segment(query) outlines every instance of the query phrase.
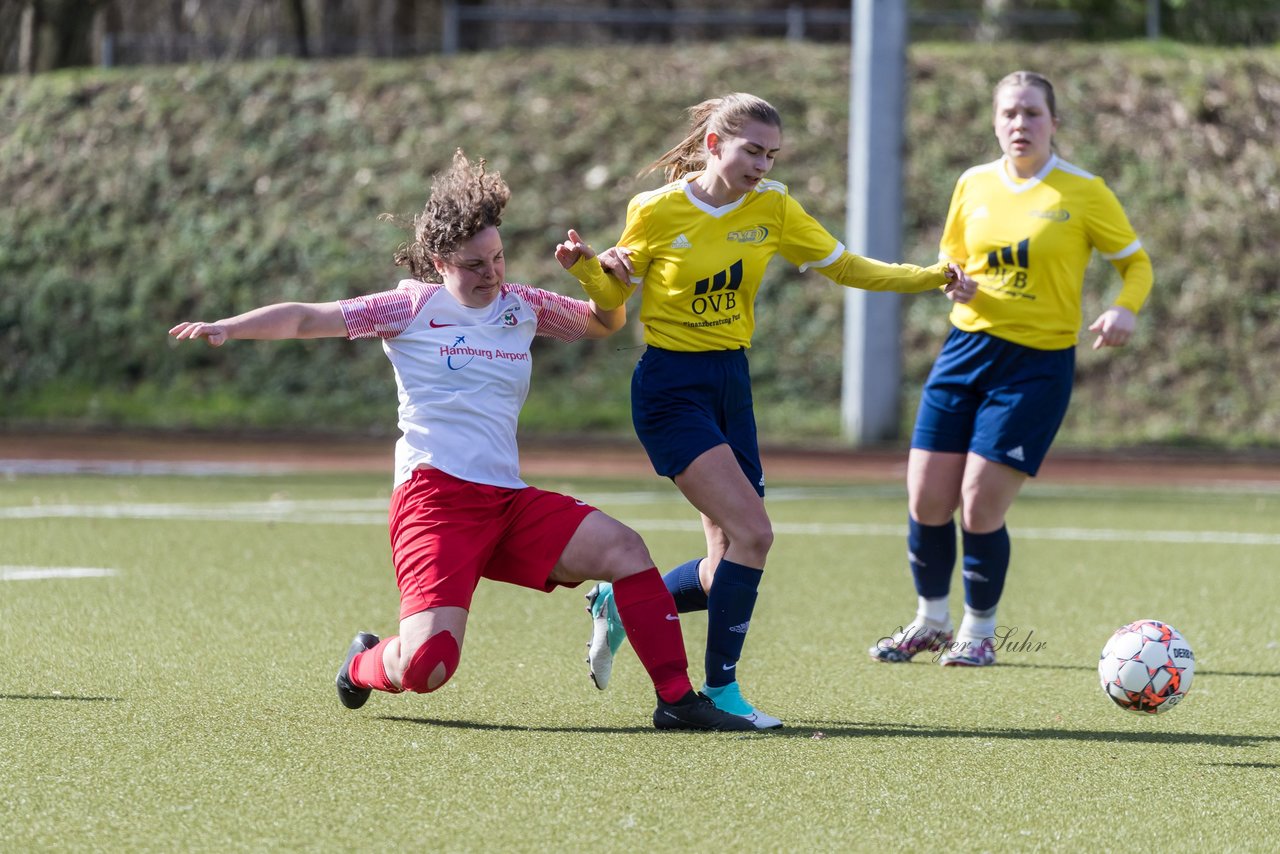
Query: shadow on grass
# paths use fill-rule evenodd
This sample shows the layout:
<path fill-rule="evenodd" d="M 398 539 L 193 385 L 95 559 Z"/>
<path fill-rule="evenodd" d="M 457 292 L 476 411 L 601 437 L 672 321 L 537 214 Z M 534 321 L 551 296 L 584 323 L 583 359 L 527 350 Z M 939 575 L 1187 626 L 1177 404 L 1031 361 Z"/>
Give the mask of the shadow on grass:
<path fill-rule="evenodd" d="M 1204 763 L 1210 767 L 1243 768 L 1280 769 L 1280 763 L 1252 762 L 1217 762 L 1213 763 Z"/>
<path fill-rule="evenodd" d="M 1044 740 L 1122 742 L 1141 744 L 1203 745 L 1233 747 L 1249 747 L 1271 742 L 1280 742 L 1280 736 L 1115 731 L 1099 730 L 962 728 L 918 726 L 909 724 L 861 723 L 842 721 L 807 720 L 789 724 L 784 729 L 754 733 L 736 733 L 740 737 L 764 736 L 813 739 L 859 737 L 866 738 L 974 738 L 1033 741 Z M 473 721 L 397 716 L 379 716 L 379 720 L 476 731 L 621 734 L 657 732 L 653 727 L 557 726 L 498 724 Z M 1220 763 L 1248 767 L 1280 767 L 1259 763 Z"/>
<path fill-rule="evenodd" d="M 122 698 L 112 697 L 64 695 L 59 694 L 54 695 L 0 694 L 0 701 L 67 701 L 90 702 L 119 702 Z"/>
<path fill-rule="evenodd" d="M 1270 743 L 1280 743 L 1280 736 L 1216 734 L 1175 732 L 1136 732 L 1130 731 L 1009 728 L 981 728 L 922 726 L 907 724 L 860 723 L 842 721 L 807 720 L 798 721 L 779 734 L 812 739 L 837 737 L 970 738 L 1027 741 L 1052 740 L 1094 742 L 1121 742 L 1139 744 L 1203 745 L 1224 747 L 1250 747 Z"/>
<path fill-rule="evenodd" d="M 554 726 L 499 724 L 474 721 L 383 715 L 377 718 L 380 720 L 459 729 L 482 731 L 535 732 L 592 733 L 614 734 L 635 733 L 649 733 L 659 731 L 651 726 L 618 727 L 598 726 Z"/>

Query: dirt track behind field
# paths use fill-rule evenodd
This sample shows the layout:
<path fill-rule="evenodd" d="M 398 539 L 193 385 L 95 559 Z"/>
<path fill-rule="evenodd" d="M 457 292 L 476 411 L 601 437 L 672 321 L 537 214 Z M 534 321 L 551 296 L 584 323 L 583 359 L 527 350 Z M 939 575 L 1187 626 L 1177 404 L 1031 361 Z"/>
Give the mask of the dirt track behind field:
<path fill-rule="evenodd" d="M 204 436 L 67 433 L 43 434 L 0 433 L 0 473 L 102 472 L 106 473 L 185 472 L 385 472 L 391 474 L 393 439 L 345 439 L 221 438 Z M 1240 456 L 1127 452 L 1089 453 L 1065 451 L 1051 453 L 1037 481 L 1129 485 L 1280 484 L 1280 454 Z M 859 450 L 766 447 L 763 451 L 765 470 L 772 483 L 795 481 L 822 483 L 901 481 L 905 475 L 906 448 Z M 602 440 L 578 438 L 527 440 L 522 447 L 522 472 L 528 477 L 655 477 L 642 450 L 634 440 Z"/>

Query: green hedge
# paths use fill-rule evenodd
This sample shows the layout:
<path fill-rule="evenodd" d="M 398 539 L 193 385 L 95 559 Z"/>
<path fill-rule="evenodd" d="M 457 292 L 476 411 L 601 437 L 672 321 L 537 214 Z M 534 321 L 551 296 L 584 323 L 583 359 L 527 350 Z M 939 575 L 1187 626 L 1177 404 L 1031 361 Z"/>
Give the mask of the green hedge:
<path fill-rule="evenodd" d="M 374 342 L 235 343 L 220 350 L 171 344 L 165 333 L 176 320 L 215 318 L 279 300 L 325 300 L 391 287 L 401 274 L 389 261 L 404 233 L 376 218 L 385 211 L 409 216 L 422 206 L 430 179 L 458 146 L 500 168 L 515 191 L 504 225 L 509 277 L 576 294 L 577 285 L 554 264 L 551 248 L 572 225 L 603 249 L 618 235 L 629 196 L 657 183 L 634 174 L 678 137 L 687 104 L 724 90 L 751 90 L 775 102 L 786 120 L 785 150 L 773 174 L 838 235 L 844 226 L 849 57 L 845 47 L 774 42 L 491 53 L 390 62 L 296 62 L 72 72 L 0 81 L 0 425 L 387 432 L 395 424 L 393 383 L 384 356 Z M 1131 348 L 1097 354 L 1082 346 L 1076 399 L 1062 438 L 1066 444 L 1207 443 L 1236 447 L 1280 444 L 1280 408 L 1269 389 L 1280 360 L 1280 175 L 1275 140 L 1280 133 L 1280 53 L 1144 45 L 915 45 L 910 56 L 904 257 L 931 263 L 954 179 L 969 165 L 999 156 L 990 127 L 990 86 L 1017 63 L 1055 78 L 1063 120 L 1057 143 L 1065 157 L 1108 178 L 1155 259 L 1157 284 Z M 777 262 L 762 289 L 753 364 L 763 431 L 771 441 L 832 439 L 838 432 L 842 289 Z M 526 431 L 628 431 L 627 384 L 639 346 L 634 324 L 614 339 L 572 346 L 540 342 Z M 904 418 L 946 328 L 944 301 L 933 295 L 906 299 Z M 1109 265 L 1096 259 L 1086 286 L 1089 320 L 1119 284 Z"/>

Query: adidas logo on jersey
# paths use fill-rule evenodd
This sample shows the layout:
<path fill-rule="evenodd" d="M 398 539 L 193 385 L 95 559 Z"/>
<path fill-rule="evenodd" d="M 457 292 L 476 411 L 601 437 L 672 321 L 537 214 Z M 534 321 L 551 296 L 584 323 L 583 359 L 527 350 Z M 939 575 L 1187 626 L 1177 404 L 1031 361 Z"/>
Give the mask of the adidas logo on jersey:
<path fill-rule="evenodd" d="M 1007 452 L 1007 456 L 1011 459 L 1022 462 L 1025 461 L 1024 451 L 1022 446 L 1018 446 Z"/>
<path fill-rule="evenodd" d="M 671 244 L 671 249 L 691 249 L 692 246 L 687 237 L 682 232 Z"/>

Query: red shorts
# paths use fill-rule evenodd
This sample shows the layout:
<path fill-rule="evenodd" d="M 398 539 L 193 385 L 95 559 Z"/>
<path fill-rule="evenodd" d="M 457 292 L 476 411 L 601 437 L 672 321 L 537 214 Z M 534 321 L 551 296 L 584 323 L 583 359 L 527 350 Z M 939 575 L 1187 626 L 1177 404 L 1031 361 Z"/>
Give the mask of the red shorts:
<path fill-rule="evenodd" d="M 400 619 L 433 607 L 450 606 L 468 608 L 481 577 L 549 592 L 559 584 L 548 579 L 564 549 L 584 519 L 597 509 L 567 496 L 534 488 L 503 488 L 465 481 L 434 468 L 417 469 L 393 494 L 389 514 L 392 554 L 401 596 Z"/>

